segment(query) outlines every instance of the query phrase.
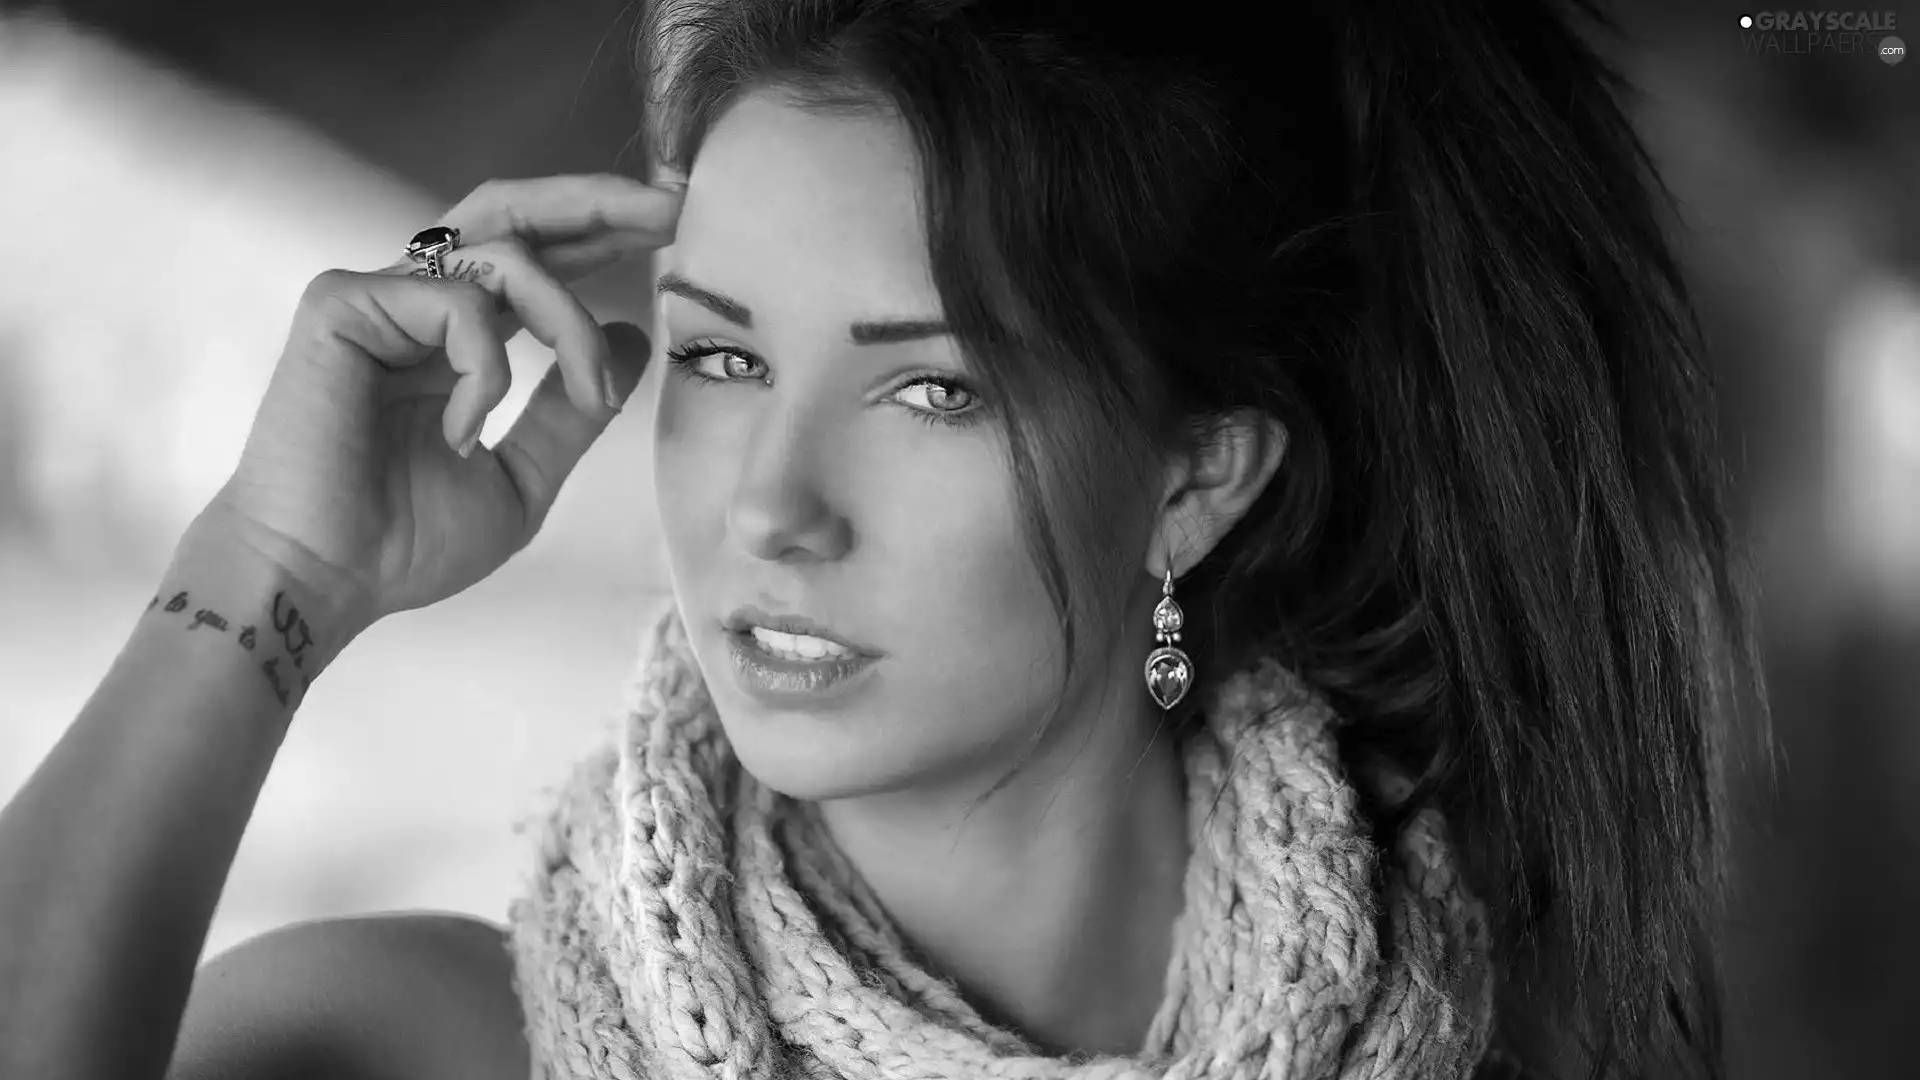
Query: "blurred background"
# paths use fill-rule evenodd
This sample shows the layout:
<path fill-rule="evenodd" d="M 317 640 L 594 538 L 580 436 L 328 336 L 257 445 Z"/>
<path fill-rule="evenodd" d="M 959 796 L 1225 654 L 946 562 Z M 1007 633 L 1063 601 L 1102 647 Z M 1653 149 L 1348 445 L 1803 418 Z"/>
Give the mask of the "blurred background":
<path fill-rule="evenodd" d="M 585 171 L 645 172 L 630 51 L 634 5 L 602 0 L 547 6 L 469 0 L 144 3 L 76 0 L 54 5 L 0 5 L 0 799 L 12 794 L 91 693 L 145 604 L 180 532 L 232 469 L 302 287 L 323 268 L 384 266 L 410 235 L 483 179 Z M 1758 45 L 1732 4 L 1635 1 L 1616 7 L 1630 34 L 1616 57 L 1642 90 L 1636 117 L 1683 208 L 1683 246 L 1719 366 L 1744 522 L 1758 540 L 1779 781 L 1743 788 L 1730 974 L 1736 1078 L 1913 1075 L 1904 1035 L 1920 953 L 1910 912 L 1920 893 L 1920 665 L 1920 62 Z M 528 856 L 516 829 L 617 712 L 640 609 L 666 591 L 649 491 L 652 374 L 576 475 L 537 542 L 498 574 L 451 601 L 379 624 L 315 686 L 267 786 L 212 932 L 212 952 L 288 920 L 398 908 L 442 908 L 500 918 Z M 581 290 L 596 314 L 650 323 L 645 265 L 611 270 Z M 517 390 L 486 425 L 489 444 L 509 425 L 550 356 L 521 338 L 512 347 Z M 1918 9 L 1892 13 L 1908 40 L 1920 40 Z"/>

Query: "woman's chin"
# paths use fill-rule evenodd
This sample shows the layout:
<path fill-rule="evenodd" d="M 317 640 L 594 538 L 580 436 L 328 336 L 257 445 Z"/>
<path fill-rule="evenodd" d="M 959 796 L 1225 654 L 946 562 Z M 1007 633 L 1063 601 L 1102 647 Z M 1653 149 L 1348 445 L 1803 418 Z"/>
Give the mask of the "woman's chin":
<path fill-rule="evenodd" d="M 932 797 L 941 792 L 965 791 L 983 794 L 1012 763 L 998 757 L 979 761 L 947 747 L 923 746 L 920 755 L 911 753 L 898 733 L 877 725 L 861 731 L 852 725 L 829 734 L 782 722 L 780 717 L 729 715 L 723 708 L 720 719 L 741 768 L 762 785 L 792 799 L 817 802 L 870 798 L 912 792 Z"/>
<path fill-rule="evenodd" d="M 911 782 L 883 775 L 862 762 L 858 754 L 824 754 L 818 740 L 751 737 L 736 739 L 729 735 L 741 767 L 760 784 L 788 798 L 812 802 L 855 798 L 909 786 Z"/>
<path fill-rule="evenodd" d="M 748 697 L 722 689 L 713 696 L 720 723 L 741 767 L 761 784 L 791 798 L 813 801 L 847 797 L 868 791 L 882 783 L 872 767 L 876 751 L 861 734 L 857 716 L 842 714 L 828 724 L 817 715 L 770 708 Z"/>

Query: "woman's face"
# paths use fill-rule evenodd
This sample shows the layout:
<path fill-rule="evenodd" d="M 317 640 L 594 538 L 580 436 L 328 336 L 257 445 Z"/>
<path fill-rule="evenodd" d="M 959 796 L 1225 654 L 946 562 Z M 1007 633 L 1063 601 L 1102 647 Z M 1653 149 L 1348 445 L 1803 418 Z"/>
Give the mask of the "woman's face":
<path fill-rule="evenodd" d="M 769 786 L 798 798 L 824 799 L 951 784 L 979 793 L 1019 760 L 1057 690 L 1062 666 L 1057 620 L 1027 546 L 995 409 L 981 397 L 954 338 L 941 329 L 942 307 L 930 275 L 911 138 L 896 119 L 805 111 L 768 92 L 743 98 L 710 133 L 692 171 L 674 246 L 662 255 L 659 343 L 676 362 L 663 383 L 657 422 L 656 485 L 676 597 L 723 724 L 745 767 Z"/>

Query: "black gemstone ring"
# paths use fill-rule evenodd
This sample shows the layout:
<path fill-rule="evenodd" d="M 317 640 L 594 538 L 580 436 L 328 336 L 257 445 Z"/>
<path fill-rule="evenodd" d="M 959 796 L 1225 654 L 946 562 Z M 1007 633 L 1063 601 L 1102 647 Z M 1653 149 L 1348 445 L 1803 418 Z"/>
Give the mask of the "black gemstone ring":
<path fill-rule="evenodd" d="M 416 233 L 406 246 L 406 255 L 415 262 L 423 264 L 428 277 L 443 278 L 441 258 L 459 246 L 459 229 L 445 226 L 433 226 Z"/>

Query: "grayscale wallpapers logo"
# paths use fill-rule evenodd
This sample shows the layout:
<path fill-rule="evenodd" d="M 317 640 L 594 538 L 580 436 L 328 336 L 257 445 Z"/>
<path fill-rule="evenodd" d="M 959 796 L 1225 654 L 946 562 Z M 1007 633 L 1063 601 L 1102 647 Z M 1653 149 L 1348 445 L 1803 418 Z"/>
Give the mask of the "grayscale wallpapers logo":
<path fill-rule="evenodd" d="M 1876 56 L 1888 66 L 1899 64 L 1906 56 L 1905 42 L 1895 34 L 1898 22 L 1895 12 L 1823 11 L 1761 12 L 1739 17 L 1743 49 L 1756 55 L 1858 54 Z"/>

